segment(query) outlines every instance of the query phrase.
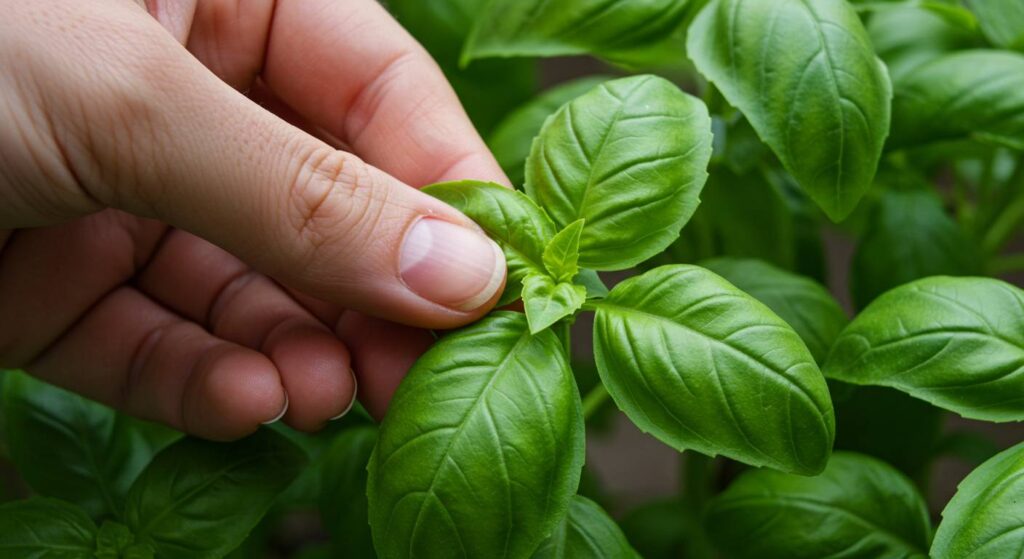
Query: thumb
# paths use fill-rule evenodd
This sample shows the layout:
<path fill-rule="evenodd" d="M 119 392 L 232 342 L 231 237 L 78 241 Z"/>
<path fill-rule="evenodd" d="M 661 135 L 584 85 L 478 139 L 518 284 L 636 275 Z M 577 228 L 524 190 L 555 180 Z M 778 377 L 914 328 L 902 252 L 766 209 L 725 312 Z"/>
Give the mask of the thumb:
<path fill-rule="evenodd" d="M 130 36 L 130 40 L 105 41 L 84 57 L 80 48 L 57 54 L 64 60 L 79 60 L 59 67 L 93 67 L 87 72 L 78 72 L 69 88 L 66 75 L 50 76 L 77 100 L 59 105 L 83 108 L 53 120 L 72 123 L 79 148 L 67 159 L 82 187 L 102 203 L 137 214 L 156 218 L 210 240 L 245 260 L 249 265 L 304 293 L 387 319 L 422 327 L 449 328 L 477 319 L 496 302 L 505 281 L 505 262 L 500 249 L 464 215 L 343 151 L 339 151 L 270 114 L 215 77 L 147 15 L 131 13 L 106 29 L 86 31 L 88 37 Z M 96 72 L 97 61 L 107 66 Z"/>

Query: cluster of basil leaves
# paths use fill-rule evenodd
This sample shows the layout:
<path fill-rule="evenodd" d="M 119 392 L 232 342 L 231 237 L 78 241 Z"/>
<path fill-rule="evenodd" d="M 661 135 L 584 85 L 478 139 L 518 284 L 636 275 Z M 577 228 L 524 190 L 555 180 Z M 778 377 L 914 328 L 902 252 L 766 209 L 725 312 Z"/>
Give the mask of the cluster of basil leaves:
<path fill-rule="evenodd" d="M 445 69 L 453 76 L 493 62 L 533 62 L 528 58 L 588 54 L 625 67 L 647 67 L 674 76 L 699 75 L 715 138 L 708 138 L 704 105 L 688 98 L 691 108 L 643 92 L 663 85 L 656 77 L 584 78 L 552 89 L 484 130 L 501 165 L 526 195 L 471 181 L 431 186 L 426 190 L 469 214 L 503 245 L 511 268 L 503 304 L 522 297 L 527 317 L 501 312 L 446 339 L 419 363 L 399 392 L 370 465 L 370 518 L 380 555 L 524 556 L 559 525 L 589 531 L 586 522 L 566 516 L 582 458 L 580 405 L 563 355 L 565 326 L 579 310 L 595 311 L 595 358 L 603 385 L 634 424 L 676 448 L 723 456 L 766 468 L 748 472 L 707 506 L 702 529 L 729 557 L 1008 556 L 1024 542 L 1024 530 L 1013 508 L 1023 491 L 1024 446 L 999 453 L 979 438 L 941 434 L 942 409 L 983 421 L 1024 421 L 1024 292 L 1004 282 L 975 276 L 1018 266 L 1001 252 L 1024 219 L 1024 95 L 1024 6 L 997 0 L 863 2 L 840 0 L 712 0 L 629 2 L 578 0 L 570 2 L 452 0 L 466 30 L 450 37 Z M 819 211 L 858 238 L 850 286 L 859 315 L 852 321 L 816 279 L 824 276 Z M 923 484 L 930 461 L 946 451 L 983 464 L 963 482 L 935 536 L 922 497 L 904 472 Z M 954 222 L 927 175 L 949 161 L 975 200 L 959 195 Z M 638 266 L 649 271 L 606 292 L 593 272 Z M 703 182 L 699 140 L 714 142 L 713 169 L 696 215 L 691 207 Z M 846 450 L 830 457 L 836 419 L 818 365 L 833 390 L 839 422 L 837 446 L 883 456 L 892 464 Z M 679 503 L 658 503 L 651 513 L 673 515 Z M 638 523 L 632 515 L 623 522 L 631 539 Z"/>

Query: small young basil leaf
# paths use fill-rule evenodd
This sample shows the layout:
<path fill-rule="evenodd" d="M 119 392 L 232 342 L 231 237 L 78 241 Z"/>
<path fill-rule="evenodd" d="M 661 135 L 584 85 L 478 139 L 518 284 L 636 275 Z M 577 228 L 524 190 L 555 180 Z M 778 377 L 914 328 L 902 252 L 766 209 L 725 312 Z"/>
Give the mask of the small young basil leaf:
<path fill-rule="evenodd" d="M 439 199 L 461 211 L 476 222 L 502 247 L 508 266 L 508 273 L 505 290 L 497 304 L 500 308 L 520 298 L 522 281 L 529 273 L 547 273 L 543 261 L 544 250 L 555 234 L 556 230 L 549 217 L 529 198 L 522 193 L 496 184 L 470 180 L 433 184 L 421 190 Z"/>
<path fill-rule="evenodd" d="M 138 427 L 142 423 L 116 413 L 110 408 L 33 378 L 22 372 L 10 371 L 5 374 L 2 409 L 5 417 L 6 439 L 11 460 L 27 483 L 40 495 L 59 498 L 79 505 L 95 519 L 104 516 L 119 517 L 122 511 L 124 498 L 132 482 L 149 461 L 155 451 L 147 442 L 145 435 Z"/>
<path fill-rule="evenodd" d="M 125 521 L 134 534 L 137 542 L 151 546 L 158 556 L 192 559 L 220 558 L 241 543 L 279 495 L 297 476 L 306 463 L 305 453 L 283 436 L 269 429 L 262 429 L 247 438 L 231 443 L 218 443 L 191 438 L 182 439 L 158 453 L 132 486 L 127 498 Z"/>
<path fill-rule="evenodd" d="M 720 258 L 700 263 L 702 266 L 721 276 L 734 285 L 763 303 L 793 328 L 805 343 L 817 363 L 823 363 L 834 341 L 848 321 L 846 314 L 832 295 L 821 285 L 811 279 L 788 272 L 761 261 L 752 259 Z"/>
<path fill-rule="evenodd" d="M 559 340 L 550 330 L 531 336 L 524 314 L 500 311 L 443 338 L 418 360 L 400 385 L 380 428 L 377 445 L 368 467 L 369 516 L 376 548 L 381 557 L 471 557 L 504 558 L 529 556 L 557 526 L 577 489 L 584 456 L 584 427 L 580 398 Z"/>
<path fill-rule="evenodd" d="M 580 242 L 580 265 L 599 270 L 623 270 L 649 258 L 671 245 L 698 205 L 711 153 L 711 122 L 704 104 L 664 79 L 649 74 L 608 81 L 565 105 L 549 118 L 533 144 L 526 168 L 526 192 L 547 210 L 557 225 L 564 227 L 582 218 L 586 220 Z"/>
<path fill-rule="evenodd" d="M 550 276 L 557 282 L 571 282 L 578 273 L 579 243 L 585 220 L 581 219 L 568 225 L 555 235 L 545 248 L 543 255 L 543 263 Z"/>
<path fill-rule="evenodd" d="M 952 53 L 934 59 L 917 67 L 896 82 L 893 109 L 892 133 L 888 148 L 914 147 L 935 142 L 972 139 L 990 142 L 1016 149 L 1024 149 L 1024 54 L 990 50 L 973 50 Z"/>
<path fill-rule="evenodd" d="M 93 559 L 97 527 L 85 511 L 75 505 L 56 499 L 36 497 L 26 500 L 8 502 L 0 505 L 0 556 L 16 558 Z"/>
<path fill-rule="evenodd" d="M 320 470 L 322 491 L 319 500 L 319 507 L 324 525 L 330 534 L 332 541 L 345 549 L 346 555 L 354 557 L 375 557 L 368 519 L 368 507 L 366 493 L 367 467 L 376 439 L 376 428 L 372 426 L 360 426 L 349 429 L 337 436 L 323 456 Z"/>
<path fill-rule="evenodd" d="M 594 331 L 595 359 L 603 382 L 616 403 L 638 427 L 679 450 L 690 449 L 712 456 L 719 454 L 753 465 L 810 475 L 822 471 L 831 451 L 835 427 L 832 405 L 824 378 L 800 337 L 767 307 L 709 271 L 694 266 L 670 264 L 619 283 L 597 307 Z"/>
<path fill-rule="evenodd" d="M 866 28 L 877 53 L 886 64 L 893 80 L 898 81 L 913 69 L 928 61 L 951 51 L 980 46 L 977 32 L 956 25 L 932 11 L 920 6 L 901 4 L 894 4 L 873 12 L 866 24 Z"/>
<path fill-rule="evenodd" d="M 936 275 L 972 275 L 981 272 L 980 249 L 970 235 L 945 212 L 942 201 L 932 188 L 908 191 L 886 190 L 872 211 L 865 234 L 859 241 L 852 261 L 850 281 L 854 304 L 862 309 L 885 291 L 914 280 Z"/>
<path fill-rule="evenodd" d="M 568 512 L 554 532 L 533 555 L 532 559 L 566 559 L 589 558 L 627 559 L 640 557 L 630 545 L 622 531 L 612 518 L 597 504 L 587 498 L 577 495 L 571 499 Z"/>
<path fill-rule="evenodd" d="M 96 538 L 96 544 L 95 559 L 154 559 L 154 550 L 148 545 L 135 543 L 135 538 L 128 527 L 117 522 L 107 521 L 101 525 Z"/>
<path fill-rule="evenodd" d="M 548 2 L 544 0 L 494 0 L 478 18 L 465 44 L 462 57 L 463 65 L 480 58 L 525 56 L 538 57 L 591 54 L 625 65 L 662 65 L 671 57 L 680 58 L 684 48 L 683 27 L 689 13 L 689 2 L 674 0 L 650 0 L 643 2 L 623 2 L 616 0 L 563 0 L 559 2 Z"/>
<path fill-rule="evenodd" d="M 1021 515 L 1021 504 L 1024 500 L 1024 442 L 1002 452 L 987 461 L 969 475 L 959 484 L 957 492 L 942 512 L 943 519 L 938 528 L 931 549 L 931 558 L 936 559 L 958 559 L 967 557 L 996 558 L 1019 556 L 1024 544 L 1024 519 Z"/>
<path fill-rule="evenodd" d="M 806 0 L 795 2 L 772 0 L 715 0 L 703 9 L 690 27 L 687 50 L 698 70 L 717 86 L 728 102 L 739 109 L 802 187 L 834 222 L 848 217 L 872 182 L 890 124 L 891 85 L 884 65 L 876 58 L 872 45 L 854 9 L 845 0 Z"/>
<path fill-rule="evenodd" d="M 587 92 L 610 78 L 606 76 L 587 76 L 556 86 L 536 97 L 507 115 L 496 127 L 487 139 L 488 146 L 512 183 L 521 187 L 525 181 L 524 169 L 533 139 L 540 131 L 546 119 L 566 103 Z"/>
<path fill-rule="evenodd" d="M 880 296 L 855 318 L 839 336 L 824 366 L 826 376 L 854 384 L 889 386 L 968 418 L 998 422 L 1024 420 L 1024 408 L 1020 395 L 1024 390 L 1021 364 L 1024 360 L 1024 291 L 1000 280 L 974 277 L 960 278 L 939 276 L 920 280 L 896 288 Z"/>
<path fill-rule="evenodd" d="M 589 269 L 580 269 L 573 283 L 584 287 L 586 291 L 586 298 L 601 298 L 607 295 L 609 291 L 607 287 L 601 279 L 597 272 Z"/>
<path fill-rule="evenodd" d="M 564 318 L 570 316 L 583 305 L 587 297 L 586 287 L 565 281 L 557 282 L 547 275 L 537 274 L 532 274 L 523 279 L 523 302 L 531 333 L 535 334 Z"/>
<path fill-rule="evenodd" d="M 711 502 L 704 524 L 716 545 L 732 559 L 776 557 L 791 559 L 818 559 L 824 557 L 841 557 L 849 559 L 908 558 L 926 559 L 931 531 L 927 505 L 910 480 L 887 464 L 876 459 L 852 453 L 836 452 L 821 475 L 809 478 L 764 470 L 747 471 Z"/>
<path fill-rule="evenodd" d="M 996 0 L 963 0 L 969 9 L 976 15 L 982 31 L 986 38 L 995 46 L 1009 49 L 1024 50 L 1024 3 L 1018 1 Z"/>

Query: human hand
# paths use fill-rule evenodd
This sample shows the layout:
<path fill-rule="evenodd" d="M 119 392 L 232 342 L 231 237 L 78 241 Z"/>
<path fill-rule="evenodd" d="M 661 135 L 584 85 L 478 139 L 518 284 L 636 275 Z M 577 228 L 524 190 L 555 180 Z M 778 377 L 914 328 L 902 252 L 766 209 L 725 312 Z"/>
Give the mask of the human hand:
<path fill-rule="evenodd" d="M 404 372 L 433 340 L 426 328 L 451 328 L 477 319 L 495 304 L 503 286 L 505 266 L 500 250 L 464 215 L 409 186 L 461 178 L 506 181 L 466 117 L 449 85 L 430 57 L 374 0 L 232 1 L 105 0 L 101 2 L 0 0 L 0 187 L 0 366 L 17 368 L 127 412 L 211 439 L 237 439 L 280 415 L 292 427 L 311 431 L 349 408 L 355 394 L 379 418 Z"/>

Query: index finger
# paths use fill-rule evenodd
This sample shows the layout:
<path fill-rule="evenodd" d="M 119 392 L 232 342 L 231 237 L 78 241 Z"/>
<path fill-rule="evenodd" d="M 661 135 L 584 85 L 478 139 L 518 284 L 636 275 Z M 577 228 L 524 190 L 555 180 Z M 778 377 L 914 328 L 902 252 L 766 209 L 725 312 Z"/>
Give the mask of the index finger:
<path fill-rule="evenodd" d="M 452 88 L 431 56 L 374 0 L 308 0 L 301 2 L 278 2 L 269 34 L 262 78 L 274 93 L 304 117 L 344 141 L 363 159 L 401 180 L 417 187 L 439 181 L 469 178 L 510 184 L 469 120 Z"/>

